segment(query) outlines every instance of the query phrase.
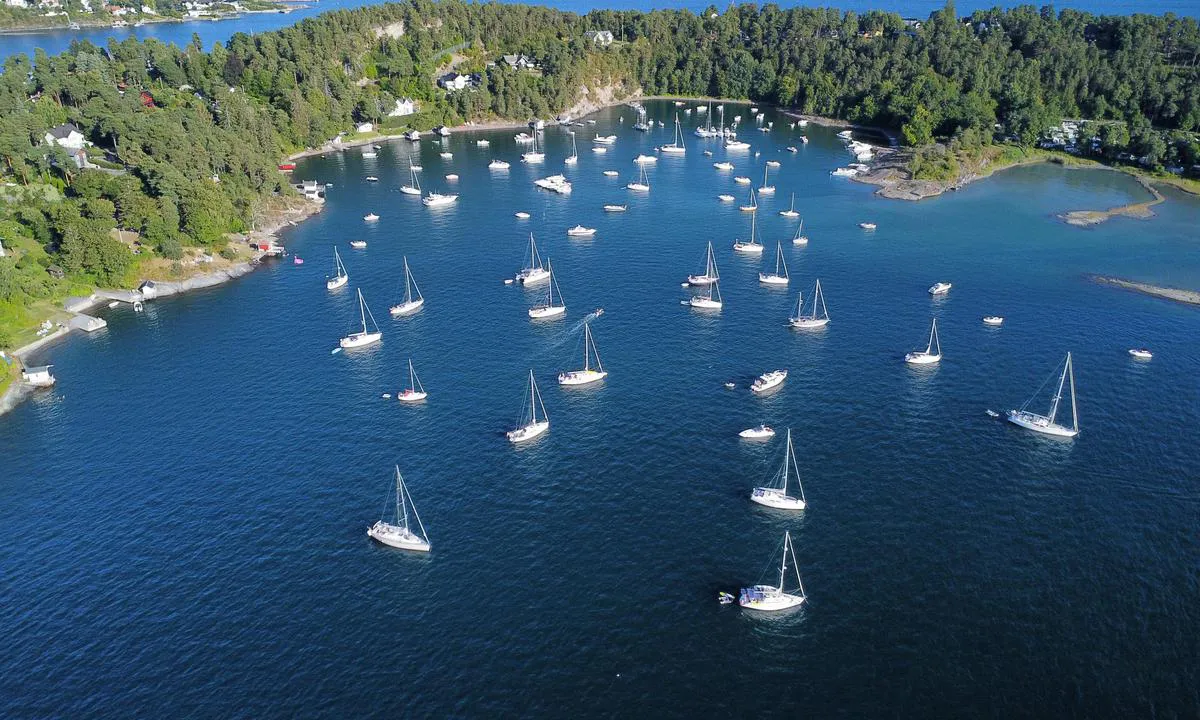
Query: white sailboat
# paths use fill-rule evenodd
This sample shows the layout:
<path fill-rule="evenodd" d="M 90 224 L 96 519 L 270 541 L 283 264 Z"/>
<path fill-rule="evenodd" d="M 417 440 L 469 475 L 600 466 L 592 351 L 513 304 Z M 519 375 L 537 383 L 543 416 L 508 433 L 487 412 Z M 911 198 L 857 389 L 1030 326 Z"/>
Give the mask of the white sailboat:
<path fill-rule="evenodd" d="M 751 233 L 748 241 L 737 240 L 733 245 L 733 249 L 737 252 L 752 254 L 761 254 L 764 248 L 763 245 L 755 240 L 755 222 L 756 214 L 751 216 L 752 222 Z"/>
<path fill-rule="evenodd" d="M 358 289 L 358 296 L 362 326 L 361 331 L 352 333 L 340 340 L 340 347 L 346 349 L 357 348 L 367 346 L 379 341 L 382 335 L 369 309 L 365 304 L 361 289 Z M 368 331 L 367 321 L 368 317 L 374 330 Z"/>
<path fill-rule="evenodd" d="M 544 153 L 538 150 L 537 137 L 538 133 L 534 132 L 532 137 L 533 147 L 531 151 L 522 154 L 522 161 L 529 164 L 543 163 L 545 158 Z"/>
<path fill-rule="evenodd" d="M 559 384 L 566 386 L 584 385 L 603 380 L 608 374 L 603 367 L 590 330 L 590 323 L 585 323 L 584 352 L 584 367 L 580 370 L 567 371 L 559 374 L 558 379 Z M 590 359 L 593 355 L 595 359 L 594 366 Z"/>
<path fill-rule="evenodd" d="M 790 427 L 787 432 L 786 448 L 783 465 L 773 478 L 769 485 L 754 488 L 751 495 L 751 500 L 758 504 L 778 509 L 799 510 L 805 509 L 806 503 L 792 444 Z M 798 496 L 792 496 L 788 494 L 789 480 L 795 469 L 795 484 L 798 490 Z"/>
<path fill-rule="evenodd" d="M 807 599 L 800 577 L 793 547 L 790 538 L 790 532 L 786 531 L 783 541 L 783 556 L 781 564 L 778 586 L 760 584 L 740 589 L 738 604 L 745 609 L 763 611 L 783 611 L 800 605 Z M 795 590 L 788 591 L 785 587 L 787 579 L 787 561 L 789 553 L 792 558 L 797 586 Z"/>
<path fill-rule="evenodd" d="M 764 164 L 764 178 L 762 186 L 758 190 L 759 195 L 774 195 L 776 190 L 775 186 L 768 184 L 768 173 L 770 168 L 770 164 Z"/>
<path fill-rule="evenodd" d="M 404 257 L 405 289 L 404 299 L 401 303 L 390 308 L 390 314 L 393 316 L 399 316 L 411 314 L 419 310 L 424 305 L 424 299 L 411 273 L 406 257 Z"/>
<path fill-rule="evenodd" d="M 534 240 L 533 234 L 530 233 L 529 259 L 524 268 L 518 272 L 515 278 L 516 282 L 527 285 L 531 285 L 549 279 L 550 275 L 544 266 Z"/>
<path fill-rule="evenodd" d="M 719 274 L 716 263 L 712 244 L 710 240 L 707 247 L 706 256 L 706 266 L 703 275 L 689 275 L 687 281 L 689 285 L 696 286 L 706 286 L 714 283 L 719 280 Z"/>
<path fill-rule="evenodd" d="M 552 269 L 551 263 L 547 259 L 547 271 L 549 279 L 546 301 L 528 309 L 529 318 L 537 319 L 561 316 L 565 313 L 565 304 L 563 304 L 560 291 Z"/>
<path fill-rule="evenodd" d="M 803 233 L 803 227 L 804 223 L 802 219 L 792 240 L 792 244 L 796 246 L 808 245 L 809 239 Z"/>
<path fill-rule="evenodd" d="M 575 165 L 578 161 L 578 157 L 575 132 L 571 131 L 570 133 L 572 142 L 572 153 L 563 161 L 567 165 Z"/>
<path fill-rule="evenodd" d="M 524 414 L 518 427 L 506 433 L 508 440 L 514 444 L 529 441 L 545 433 L 549 429 L 550 423 L 536 383 L 532 369 L 529 374 L 530 386 L 528 400 L 528 413 Z M 539 407 L 541 411 L 540 420 L 538 413 Z"/>
<path fill-rule="evenodd" d="M 416 171 L 412 164 L 410 156 L 409 166 L 410 172 L 410 184 L 401 186 L 400 192 L 409 195 L 413 195 L 420 196 L 422 193 L 417 176 Z"/>
<path fill-rule="evenodd" d="M 676 113 L 675 122 L 675 132 L 672 143 L 662 146 L 658 148 L 660 152 L 668 154 L 682 155 L 686 153 L 686 149 L 684 143 L 678 113 Z"/>
<path fill-rule="evenodd" d="M 830 320 L 822 293 L 819 278 L 814 287 L 811 313 L 804 313 L 802 295 L 798 296 L 796 314 L 789 319 L 790 327 L 801 329 L 813 329 L 825 327 Z"/>
<path fill-rule="evenodd" d="M 780 286 L 787 285 L 789 281 L 789 277 L 782 249 L 782 243 L 777 243 L 776 264 L 775 269 L 773 273 L 759 273 L 759 281 L 764 284 Z"/>
<path fill-rule="evenodd" d="M 1037 399 L 1042 387 L 1018 410 L 1010 410 L 1007 415 L 1008 421 L 1021 427 L 1041 433 L 1060 437 L 1073 438 L 1079 433 L 1079 429 L 1071 353 L 1069 351 L 1063 365 L 1057 388 L 1047 415 L 1038 414 L 1025 409 Z M 1057 417 L 1063 397 L 1064 388 L 1069 383 L 1071 414 L 1071 422 L 1069 426 L 1057 422 Z M 1042 388 L 1049 381 L 1049 377 L 1043 383 Z"/>
<path fill-rule="evenodd" d="M 794 193 L 792 193 L 791 198 L 791 203 L 789 209 L 779 211 L 779 215 L 790 218 L 799 217 L 799 213 L 794 208 Z"/>
<path fill-rule="evenodd" d="M 753 213 L 757 211 L 758 207 L 755 190 L 752 188 L 750 192 L 750 197 L 748 205 L 742 205 L 739 209 L 744 212 L 749 212 Z"/>
<path fill-rule="evenodd" d="M 334 247 L 335 261 L 335 274 L 332 278 L 328 278 L 326 284 L 328 290 L 336 290 L 346 285 L 348 281 L 348 275 L 336 247 Z"/>
<path fill-rule="evenodd" d="M 719 290 L 719 281 L 714 279 L 705 289 L 702 293 L 691 297 L 688 303 L 693 309 L 708 310 L 721 310 L 723 306 L 723 302 Z"/>
<path fill-rule="evenodd" d="M 649 191 L 650 187 L 643 163 L 638 163 L 639 169 L 639 177 L 638 181 L 629 183 L 627 185 L 627 189 L 637 191 Z"/>
<path fill-rule="evenodd" d="M 411 358 L 408 362 L 409 369 L 410 381 L 408 388 L 397 394 L 397 401 L 410 403 L 423 401 L 427 398 L 427 394 L 417 376 Z"/>
<path fill-rule="evenodd" d="M 906 363 L 918 365 L 937 364 L 941 359 L 940 342 L 937 331 L 935 318 L 932 323 L 931 332 L 928 345 L 925 351 L 915 351 L 907 353 L 904 359 Z"/>
<path fill-rule="evenodd" d="M 397 466 L 396 467 L 395 522 L 389 522 L 382 518 L 368 529 L 368 536 L 381 543 L 396 548 L 429 553 L 431 546 L 428 537 Z M 410 527 L 409 514 L 410 509 L 419 530 L 419 534 Z"/>

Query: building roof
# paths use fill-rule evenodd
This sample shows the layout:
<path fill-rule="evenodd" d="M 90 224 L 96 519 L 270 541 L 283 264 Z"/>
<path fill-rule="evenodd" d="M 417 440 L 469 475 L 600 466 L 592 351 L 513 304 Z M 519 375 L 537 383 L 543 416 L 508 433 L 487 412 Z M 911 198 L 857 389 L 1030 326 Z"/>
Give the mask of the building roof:
<path fill-rule="evenodd" d="M 39 373 L 48 372 L 54 365 L 47 365 L 43 366 L 28 366 L 24 368 L 23 372 L 30 375 Z"/>
<path fill-rule="evenodd" d="M 50 135 L 57 139 L 66 139 L 72 132 L 82 134 L 81 130 L 74 123 L 64 123 L 49 130 Z"/>

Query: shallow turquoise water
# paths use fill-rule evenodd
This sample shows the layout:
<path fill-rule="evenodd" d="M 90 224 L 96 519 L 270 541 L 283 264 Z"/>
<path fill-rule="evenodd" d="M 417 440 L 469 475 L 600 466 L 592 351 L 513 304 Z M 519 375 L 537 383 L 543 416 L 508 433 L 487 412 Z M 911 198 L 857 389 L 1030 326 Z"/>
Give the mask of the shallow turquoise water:
<path fill-rule="evenodd" d="M 793 132 L 744 133 L 755 147 L 722 176 L 689 133 L 687 158 L 663 158 L 651 171 L 648 197 L 626 192 L 635 156 L 670 136 L 634 134 L 628 108 L 601 112 L 596 130 L 621 134 L 606 156 L 582 150 L 570 198 L 536 191 L 531 179 L 561 170 L 569 136 L 552 128 L 544 168 L 521 165 L 511 131 L 454 135 L 446 162 L 433 141 L 421 142 L 422 186 L 438 190 L 455 171 L 460 203 L 435 213 L 399 193 L 408 143 L 389 144 L 373 162 L 355 151 L 302 161 L 295 176 L 333 182 L 326 210 L 284 238 L 306 264 L 275 263 L 227 286 L 108 315 L 108 331 L 56 345 L 38 359 L 55 363 L 60 383 L 0 422 L 0 713 L 6 716 L 125 715 L 281 716 L 403 713 L 418 716 L 572 715 L 1131 715 L 1194 716 L 1200 708 L 1199 493 L 1200 311 L 1088 283 L 1091 271 L 1200 288 L 1200 203 L 1173 194 L 1150 221 L 1119 219 L 1085 231 L 1060 224 L 1056 213 L 1128 203 L 1145 192 L 1122 174 L 1043 167 L 1015 170 L 918 205 L 873 198 L 870 188 L 827 175 L 848 159 L 831 130 L 810 128 L 811 143 L 792 156 Z M 985 416 L 1021 404 L 1069 349 L 1075 356 L 1082 434 L 1073 442 L 1046 440 Z M 715 602 L 715 591 L 757 581 L 786 528 L 791 530 L 812 606 L 780 617 L 755 617 Z M 735 432 L 758 422 L 793 428 L 810 509 L 791 517 L 751 506 L 747 492 L 775 472 L 783 441 L 748 445 Z M 388 495 L 392 463 L 399 463 L 435 546 L 427 558 L 373 546 L 364 535 Z M 763 260 L 734 257 L 730 243 L 748 231 L 747 216 L 714 200 L 740 172 L 758 178 L 764 159 L 780 159 L 775 199 L 762 199 Z M 502 284 L 520 265 L 530 229 L 557 269 L 569 312 L 563 321 L 532 324 L 524 311 L 539 295 Z M 793 284 L 786 292 L 761 288 L 754 276 L 795 226 L 776 214 L 795 189 L 810 246 L 785 249 Z M 682 278 L 702 269 L 706 241 L 716 246 L 726 310 L 710 317 L 680 307 Z M 595 337 L 610 378 L 600 388 L 562 390 L 553 376 L 579 363 L 582 316 L 600 306 Z M 553 425 L 547 437 L 514 449 L 501 434 L 516 420 L 529 367 L 535 370 Z M 820 276 L 833 321 L 825 332 L 805 335 L 784 327 L 796 295 Z M 354 354 L 329 352 L 358 318 L 353 289 L 361 286 L 385 332 L 382 345 Z M 401 258 L 406 255 L 428 302 L 417 317 L 392 321 L 385 309 L 402 294 Z M 938 317 L 945 361 L 924 373 L 904 366 L 902 353 L 924 345 L 931 317 Z M 432 399 L 418 408 L 379 398 L 400 388 L 411 356 Z M 755 374 L 778 366 L 791 372 L 779 393 L 755 399 L 744 387 Z M 323 288 L 335 243 L 347 261 L 351 286 L 336 294 Z M 1153 362 L 1131 363 L 1124 350 L 1138 344 L 1155 349 Z M 925 289 L 937 279 L 955 283 L 948 298 L 932 301 Z M 566 238 L 576 222 L 599 228 L 590 242 Z M 486 170 L 491 156 L 514 162 L 504 175 Z M 604 215 L 601 204 L 629 201 L 627 214 Z M 992 312 L 1008 318 L 998 331 L 979 322 Z"/>

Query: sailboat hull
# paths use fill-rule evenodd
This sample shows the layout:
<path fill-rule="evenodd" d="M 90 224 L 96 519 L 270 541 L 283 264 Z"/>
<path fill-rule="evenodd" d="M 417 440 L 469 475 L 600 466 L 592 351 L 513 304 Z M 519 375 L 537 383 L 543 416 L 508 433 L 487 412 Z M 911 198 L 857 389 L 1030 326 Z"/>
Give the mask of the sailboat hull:
<path fill-rule="evenodd" d="M 773 274 L 759 273 L 759 282 L 766 285 L 785 286 L 790 282 L 788 277 Z"/>
<path fill-rule="evenodd" d="M 779 212 L 779 215 L 790 218 L 794 218 L 799 216 L 799 212 L 795 211 L 785 210 Z"/>
<path fill-rule="evenodd" d="M 326 284 L 328 290 L 336 290 L 346 285 L 348 281 L 348 275 L 342 275 L 328 280 Z"/>
<path fill-rule="evenodd" d="M 380 543 L 395 548 L 421 552 L 430 552 L 431 544 L 405 528 L 378 521 L 367 532 L 368 536 Z"/>
<path fill-rule="evenodd" d="M 906 354 L 904 359 L 906 363 L 914 365 L 927 365 L 939 363 L 942 355 L 925 352 L 911 352 Z"/>
<path fill-rule="evenodd" d="M 693 309 L 710 310 L 721 310 L 723 304 L 721 301 L 700 297 L 694 297 L 689 300 L 689 304 Z"/>
<path fill-rule="evenodd" d="M 807 503 L 802 499 L 789 496 L 780 490 L 775 488 L 756 487 L 752 492 L 751 500 L 758 504 L 776 509 L 797 510 L 804 510 Z"/>
<path fill-rule="evenodd" d="M 561 373 L 558 377 L 558 384 L 566 386 L 574 386 L 590 384 L 600 381 L 607 377 L 608 372 L 593 370 L 578 370 Z"/>
<path fill-rule="evenodd" d="M 390 314 L 393 316 L 399 316 L 408 315 L 416 312 L 422 308 L 425 300 L 421 298 L 405 303 L 399 304 L 390 308 Z"/>
<path fill-rule="evenodd" d="M 707 286 L 712 284 L 717 281 L 718 278 L 705 275 L 698 276 L 692 275 L 688 275 L 688 284 L 694 286 Z"/>
<path fill-rule="evenodd" d="M 427 393 L 409 389 L 397 395 L 398 402 L 413 403 L 424 401 L 427 397 Z"/>
<path fill-rule="evenodd" d="M 1014 410 L 1010 410 L 1007 416 L 1009 422 L 1020 427 L 1043 434 L 1059 437 L 1072 438 L 1078 435 L 1078 430 L 1051 423 L 1047 417 L 1031 413 Z"/>
<path fill-rule="evenodd" d="M 418 196 L 422 194 L 422 191 L 418 188 L 410 186 L 402 186 L 399 191 L 404 194 Z"/>
<path fill-rule="evenodd" d="M 543 306 L 532 307 L 528 311 L 529 318 L 540 319 L 562 316 L 565 312 L 565 306 Z"/>
<path fill-rule="evenodd" d="M 829 322 L 828 318 L 799 317 L 790 319 L 789 323 L 791 327 L 799 329 L 817 329 L 825 327 Z"/>
<path fill-rule="evenodd" d="M 510 431 L 506 434 L 509 441 L 515 444 L 530 441 L 540 436 L 548 431 L 550 425 L 548 421 L 542 421 L 533 423 L 517 429 Z"/>
<path fill-rule="evenodd" d="M 526 285 L 531 285 L 546 281 L 550 278 L 549 272 L 544 269 L 538 268 L 525 270 L 518 274 L 516 278 L 517 282 Z"/>
<path fill-rule="evenodd" d="M 665 154 L 676 154 L 681 155 L 686 153 L 686 149 L 684 147 L 672 146 L 663 146 L 659 148 L 659 151 Z"/>
<path fill-rule="evenodd" d="M 380 341 L 382 336 L 382 332 L 362 332 L 358 333 L 354 333 L 340 340 L 340 348 L 349 349 L 364 347 Z"/>
<path fill-rule="evenodd" d="M 758 243 L 742 242 L 739 241 L 734 243 L 733 247 L 734 251 L 749 254 L 763 254 L 764 246 Z"/>
<path fill-rule="evenodd" d="M 781 592 L 776 588 L 768 586 L 755 586 L 751 588 L 742 588 L 739 599 L 739 605 L 746 609 L 762 611 L 781 611 L 799 606 L 805 601 L 805 597 Z"/>

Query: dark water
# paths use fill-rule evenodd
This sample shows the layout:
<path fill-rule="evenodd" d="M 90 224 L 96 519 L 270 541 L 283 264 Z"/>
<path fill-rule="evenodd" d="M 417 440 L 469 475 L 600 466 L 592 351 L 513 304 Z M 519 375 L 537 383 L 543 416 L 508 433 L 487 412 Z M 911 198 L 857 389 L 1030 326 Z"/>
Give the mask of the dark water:
<path fill-rule="evenodd" d="M 282 28 L 323 12 L 380 3 L 384 0 L 325 0 L 311 3 L 287 14 L 269 13 L 248 14 L 232 20 L 149 24 L 139 28 L 103 28 L 44 31 L 0 36 L 0 61 L 12 54 L 25 53 L 32 57 L 36 48 L 42 48 L 52 55 L 66 50 L 73 39 L 85 39 L 99 46 L 106 45 L 110 36 L 121 40 L 127 37 L 154 38 L 181 46 L 191 42 L 194 34 L 200 37 L 203 47 L 208 48 L 214 43 L 225 43 L 235 32 L 256 33 Z M 1056 10 L 1071 8 L 1098 14 L 1171 13 L 1183 16 L 1200 17 L 1200 0 L 1061 0 L 1052 4 Z M 810 5 L 862 12 L 880 10 L 899 13 L 906 17 L 924 18 L 945 6 L 944 0 L 826 0 L 818 3 L 781 2 L 780 6 Z M 673 2 L 657 0 L 528 0 L 532 3 L 583 14 L 594 9 L 647 10 L 662 8 L 684 8 L 698 13 L 712 4 L 701 0 Z M 996 6 L 1013 6 L 1021 3 L 986 0 L 958 0 L 955 4 L 957 12 L 962 15 Z M 1039 6 L 1047 3 L 1031 3 Z"/>
<path fill-rule="evenodd" d="M 762 200 L 763 261 L 734 256 L 729 244 L 747 231 L 747 216 L 713 197 L 736 188 L 688 134 L 689 155 L 658 162 L 648 197 L 625 192 L 634 155 L 668 139 L 628 131 L 633 112 L 619 107 L 598 116 L 621 140 L 604 156 L 582 149 L 569 199 L 536 191 L 530 180 L 560 170 L 569 142 L 562 130 L 548 130 L 548 163 L 540 169 L 519 164 L 511 131 L 451 137 L 449 162 L 431 140 L 420 143 L 426 189 L 446 188 L 445 172 L 460 173 L 458 205 L 435 213 L 399 193 L 406 143 L 390 145 L 372 162 L 355 151 L 302 161 L 295 176 L 333 182 L 326 210 L 285 237 L 306 264 L 277 263 L 227 286 L 108 315 L 108 331 L 55 346 L 38 359 L 56 363 L 60 385 L 0 420 L 0 714 L 7 717 L 120 716 L 564 716 L 1120 716 L 1195 717 L 1200 710 L 1200 382 L 1200 311 L 1087 283 L 1091 271 L 1200 288 L 1199 203 L 1173 194 L 1150 221 L 1119 219 L 1087 231 L 1059 224 L 1054 213 L 1124 203 L 1145 193 L 1119 173 L 1024 168 L 920 205 L 875 199 L 866 187 L 827 175 L 847 158 L 832 131 L 815 128 L 797 156 L 782 152 L 794 132 L 745 133 L 762 157 L 734 159 L 739 171 L 757 177 L 764 159 L 779 158 L 778 197 Z M 1073 442 L 1049 440 L 992 420 L 983 411 L 1019 406 L 1070 349 L 1075 355 L 1082 434 Z M 715 603 L 715 592 L 759 580 L 785 529 L 791 530 L 811 604 L 794 613 L 759 617 Z M 785 516 L 749 504 L 747 493 L 776 470 L 783 442 L 741 443 L 736 431 L 759 422 L 794 428 L 809 509 Z M 364 534 L 388 495 L 393 463 L 400 464 L 435 546 L 424 558 L 372 545 Z M 524 311 L 538 296 L 500 282 L 518 268 L 531 228 L 559 271 L 568 317 L 534 325 Z M 754 276 L 795 226 L 775 213 L 795 190 L 811 245 L 786 251 L 793 284 L 786 292 L 761 288 Z M 715 243 L 727 308 L 709 317 L 681 308 L 681 278 L 702 268 L 705 241 Z M 553 427 L 540 441 L 514 449 L 501 435 L 517 416 L 529 367 L 537 373 Z M 600 388 L 562 390 L 553 376 L 579 363 L 582 316 L 605 307 L 593 330 L 610 378 Z M 801 334 L 783 326 L 796 294 L 820 276 L 834 321 L 824 333 Z M 329 352 L 357 319 L 353 289 L 361 286 L 384 330 L 383 344 L 356 354 Z M 401 258 L 406 255 L 428 301 L 420 315 L 395 322 L 385 310 L 402 293 Z M 925 344 L 931 317 L 938 317 L 945 361 L 924 372 L 905 367 L 901 354 Z M 418 408 L 380 399 L 402 387 L 406 358 L 413 357 L 432 399 Z M 744 386 L 754 374 L 778 366 L 791 371 L 779 393 L 754 399 Z M 323 288 L 334 244 L 341 248 L 352 282 L 338 294 Z M 599 229 L 594 241 L 568 240 L 565 229 L 579 222 Z M 955 283 L 949 297 L 933 302 L 925 288 L 938 279 Z M 1150 363 L 1131 362 L 1125 350 L 1141 344 L 1157 352 Z M 629 201 L 626 215 L 603 215 L 601 204 Z M 514 162 L 507 174 L 485 169 L 491 156 Z M 979 322 L 992 312 L 1008 318 L 998 331 Z"/>

